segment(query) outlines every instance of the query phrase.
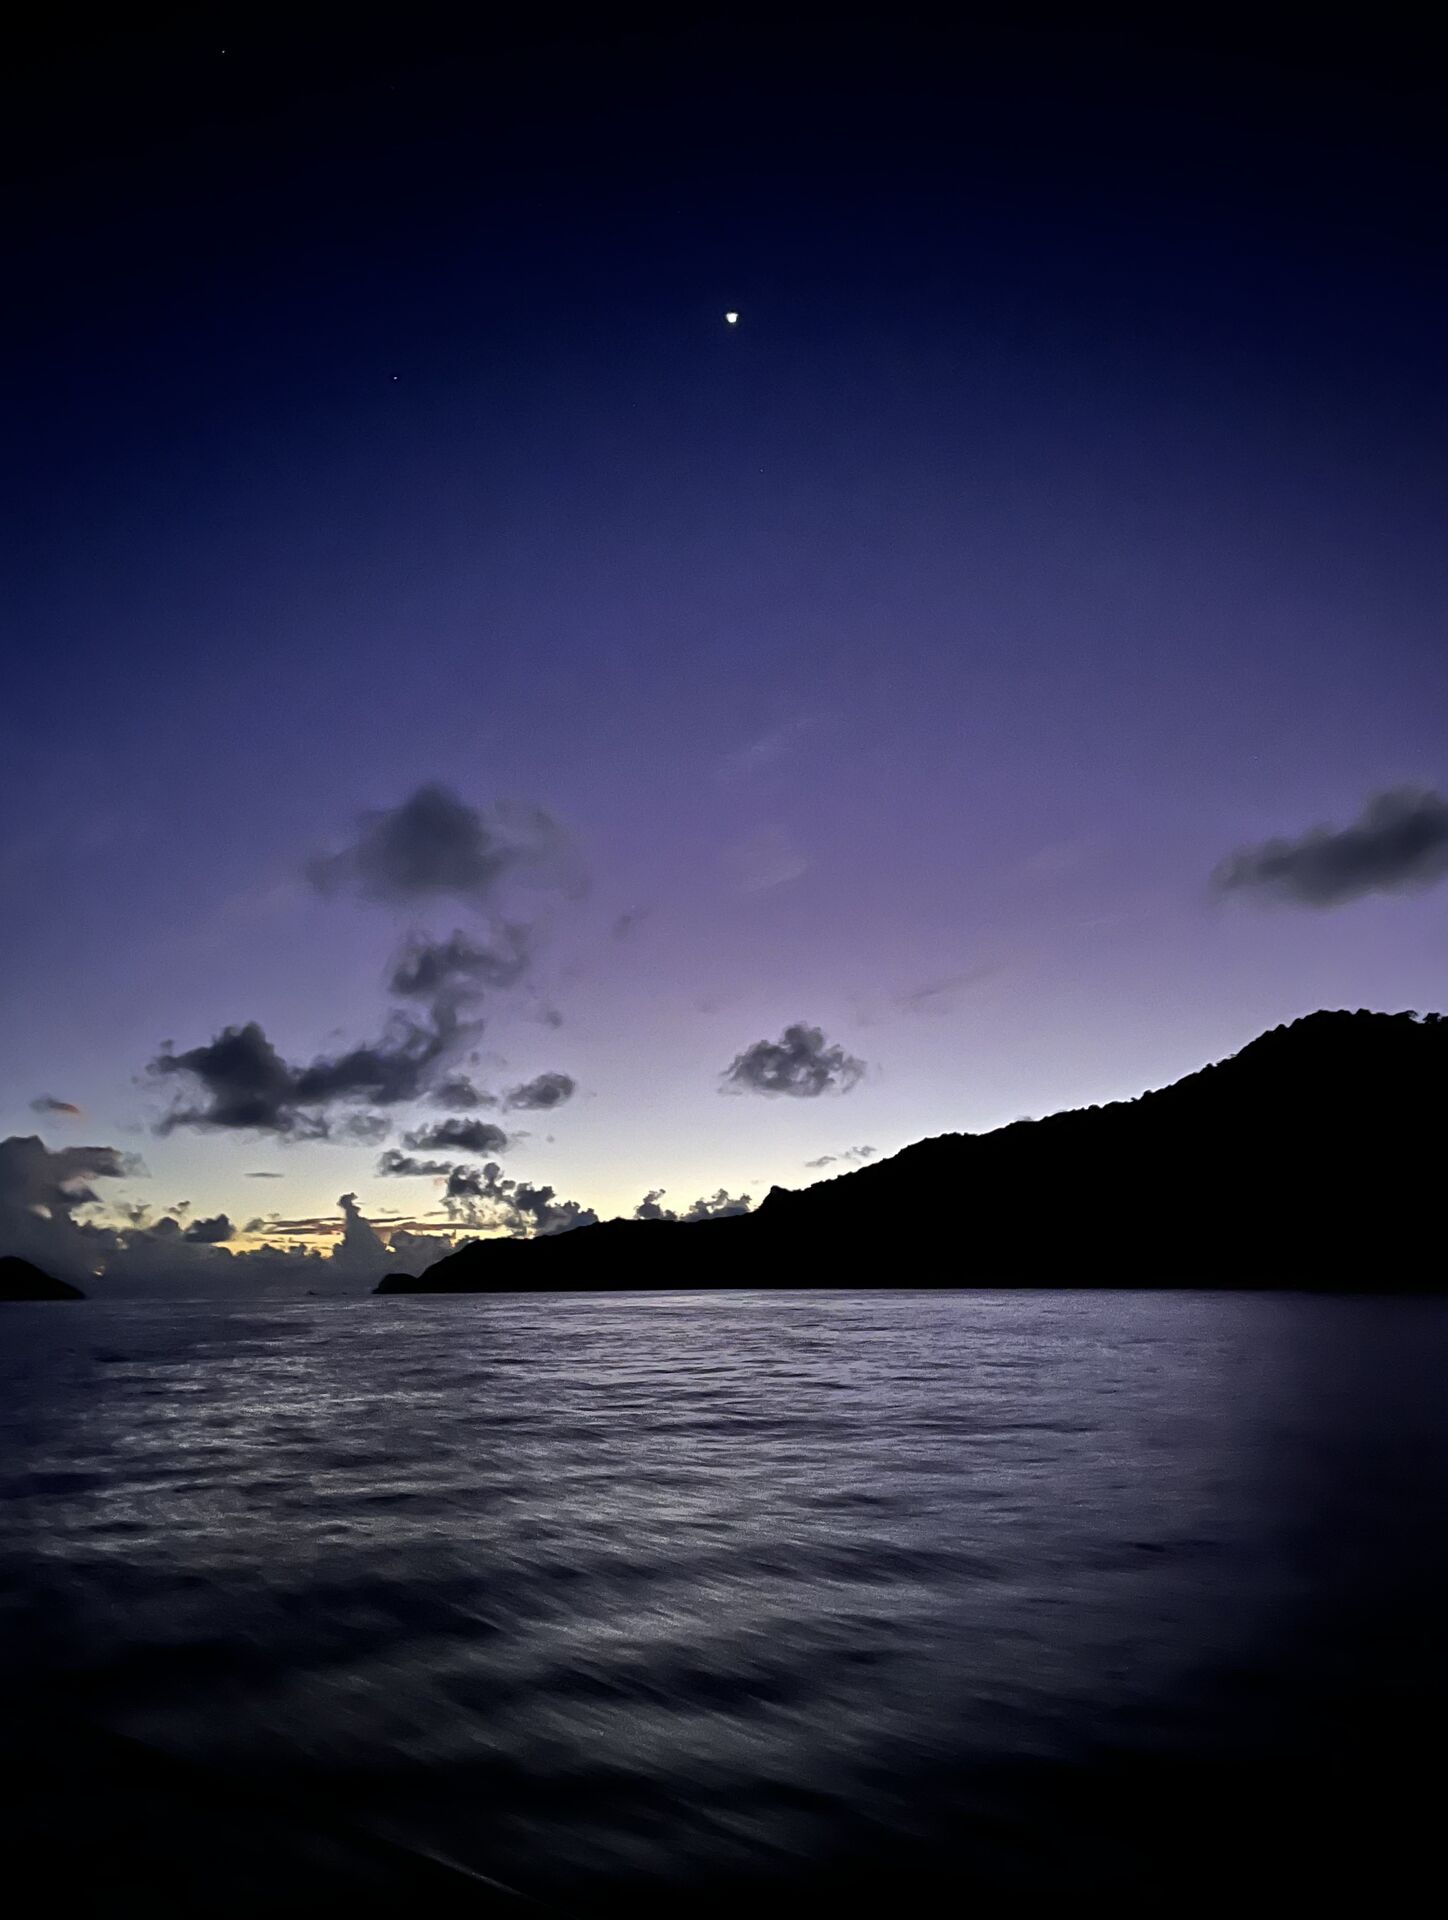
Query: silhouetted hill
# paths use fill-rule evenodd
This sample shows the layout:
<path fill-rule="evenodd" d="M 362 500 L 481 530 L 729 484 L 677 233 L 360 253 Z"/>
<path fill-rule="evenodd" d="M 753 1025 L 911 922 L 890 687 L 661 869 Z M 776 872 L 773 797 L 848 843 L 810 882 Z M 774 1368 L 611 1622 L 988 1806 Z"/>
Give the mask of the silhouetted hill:
<path fill-rule="evenodd" d="M 0 1301 L 22 1301 L 76 1299 L 85 1298 L 80 1290 L 49 1275 L 28 1261 L 17 1256 L 2 1256 L 0 1260 Z"/>
<path fill-rule="evenodd" d="M 448 1292 L 734 1286 L 1269 1286 L 1437 1288 L 1444 1284 L 1435 1207 L 1442 1177 L 1448 1022 L 1435 1015 L 1320 1012 L 1265 1033 L 1232 1057 L 1137 1099 L 1025 1121 L 982 1135 L 947 1135 L 922 1141 L 889 1159 L 800 1191 L 775 1188 L 753 1214 L 693 1223 L 614 1221 L 542 1239 L 473 1241 L 414 1279 L 390 1275 L 378 1292 Z"/>

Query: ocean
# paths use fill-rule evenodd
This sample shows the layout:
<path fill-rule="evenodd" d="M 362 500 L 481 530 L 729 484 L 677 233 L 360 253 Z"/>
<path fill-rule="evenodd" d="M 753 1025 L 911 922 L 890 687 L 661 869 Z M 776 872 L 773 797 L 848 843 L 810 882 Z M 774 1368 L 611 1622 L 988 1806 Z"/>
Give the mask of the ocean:
<path fill-rule="evenodd" d="M 104 1897 L 108 1911 L 529 1906 L 566 1914 L 834 1908 L 849 1901 L 1045 1903 L 1090 1894 L 1146 1908 L 1322 1892 L 1407 1902 L 1412 1875 L 1432 1860 L 1444 1770 L 1448 1302 L 1300 1293 L 680 1293 L 8 1306 L 0 1310 L 0 1663 L 11 1785 L 1 1797 L 9 1876 L 40 1865 L 55 1904 Z"/>

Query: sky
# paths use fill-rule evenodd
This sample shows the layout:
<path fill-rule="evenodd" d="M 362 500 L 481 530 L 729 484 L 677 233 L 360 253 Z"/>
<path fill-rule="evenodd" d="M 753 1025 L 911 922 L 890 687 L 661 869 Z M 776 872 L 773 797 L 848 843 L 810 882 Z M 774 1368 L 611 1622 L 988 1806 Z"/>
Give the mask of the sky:
<path fill-rule="evenodd" d="M 740 1205 L 933 1135 L 1140 1092 L 1318 1006 L 1441 1007 L 1448 946 L 1444 141 L 1423 50 L 1408 39 L 1231 40 L 1226 29 L 932 29 L 904 10 L 756 17 L 748 9 L 502 29 L 359 12 L 346 34 L 217 15 L 19 47 L 4 170 L 8 253 L 0 731 L 0 1222 L 14 1249 L 127 1281 L 222 1284 L 259 1245 L 338 1249 L 338 1283 L 435 1251 L 458 1231 L 546 1231 L 638 1208 Z M 321 1268 L 273 1259 L 266 1277 L 311 1285 Z"/>

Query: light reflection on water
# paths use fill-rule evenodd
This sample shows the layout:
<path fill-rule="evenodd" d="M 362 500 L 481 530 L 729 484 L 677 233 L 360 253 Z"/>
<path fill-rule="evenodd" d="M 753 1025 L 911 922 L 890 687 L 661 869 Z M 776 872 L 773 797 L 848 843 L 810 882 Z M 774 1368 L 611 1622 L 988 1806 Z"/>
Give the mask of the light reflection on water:
<path fill-rule="evenodd" d="M 325 1792 L 360 1823 L 585 1909 L 610 1891 L 766 1884 L 901 1886 L 948 1871 L 972 1885 L 1149 1890 L 1194 1845 L 1260 1844 L 1267 1781 L 1278 1835 L 1341 1787 L 1363 1822 L 1369 1797 L 1351 1775 L 1364 1740 L 1379 1742 L 1377 1794 L 1409 1721 L 1444 1701 L 1438 1634 L 1448 1312 L 1437 1303 L 1240 1295 L 850 1294 L 627 1296 L 6 1309 L 0 1376 L 5 1672 L 14 1690 L 227 1775 L 260 1781 L 301 1809 Z"/>

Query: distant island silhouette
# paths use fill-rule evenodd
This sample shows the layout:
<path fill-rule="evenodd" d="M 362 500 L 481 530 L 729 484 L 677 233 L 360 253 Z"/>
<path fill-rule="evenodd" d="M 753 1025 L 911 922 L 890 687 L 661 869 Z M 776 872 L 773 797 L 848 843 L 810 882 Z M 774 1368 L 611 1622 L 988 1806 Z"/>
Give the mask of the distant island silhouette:
<path fill-rule="evenodd" d="M 1135 1099 L 1054 1114 L 980 1135 L 952 1134 L 924 1140 L 869 1166 L 795 1192 L 775 1186 L 754 1213 L 692 1222 L 618 1219 L 544 1237 L 471 1241 L 415 1277 L 389 1274 L 375 1291 L 384 1294 L 790 1287 L 1174 1287 L 1440 1290 L 1442 1255 L 1428 1233 L 1444 1150 L 1443 1102 L 1448 1083 L 1448 1020 L 1437 1014 L 1322 1011 L 1266 1032 L 1231 1057 Z"/>
<path fill-rule="evenodd" d="M 80 1299 L 85 1297 L 80 1289 L 53 1277 L 20 1256 L 0 1256 L 0 1302 Z"/>

